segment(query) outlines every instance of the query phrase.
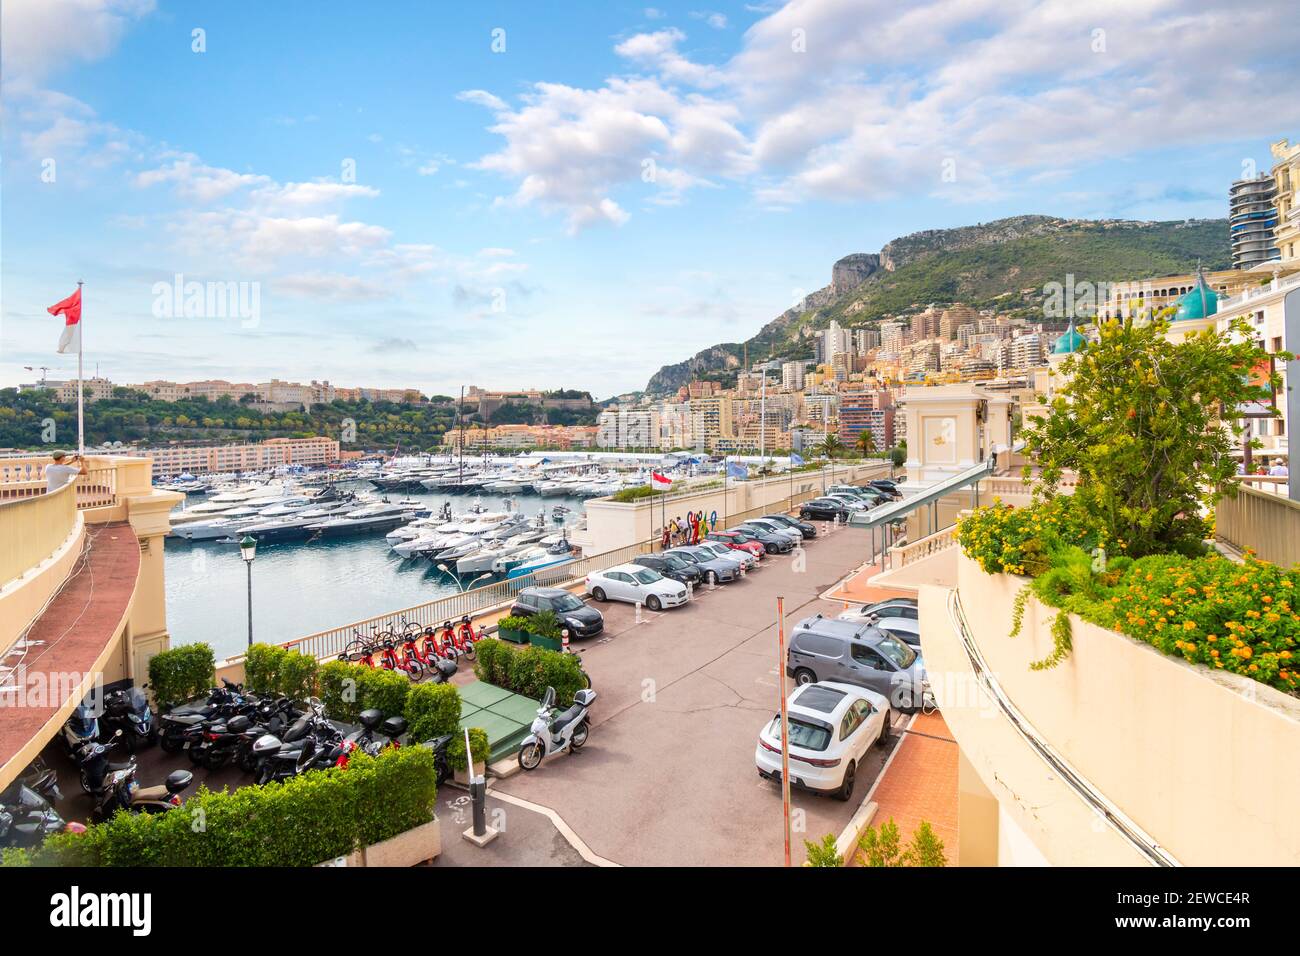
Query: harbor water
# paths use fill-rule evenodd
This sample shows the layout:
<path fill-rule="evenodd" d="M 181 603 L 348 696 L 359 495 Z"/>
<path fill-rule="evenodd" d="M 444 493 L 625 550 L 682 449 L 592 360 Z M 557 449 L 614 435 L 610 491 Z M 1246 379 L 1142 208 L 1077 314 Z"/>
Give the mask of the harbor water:
<path fill-rule="evenodd" d="M 458 593 L 459 585 L 426 559 L 404 560 L 393 552 L 382 531 L 365 535 L 259 545 L 252 569 L 253 641 L 279 643 L 318 631 Z M 218 660 L 242 651 L 247 645 L 247 572 L 238 548 L 232 541 L 190 542 L 170 536 L 164 544 L 168 623 L 172 646 L 200 642 L 211 644 Z M 448 501 L 456 514 L 478 505 L 489 511 L 506 511 L 506 498 L 500 495 L 417 493 L 390 493 L 390 499 L 417 499 L 436 512 Z M 549 527 L 561 527 L 548 516 L 558 504 L 568 508 L 570 524 L 582 516 L 582 499 L 524 494 L 509 497 L 518 512 L 529 516 L 545 511 Z"/>

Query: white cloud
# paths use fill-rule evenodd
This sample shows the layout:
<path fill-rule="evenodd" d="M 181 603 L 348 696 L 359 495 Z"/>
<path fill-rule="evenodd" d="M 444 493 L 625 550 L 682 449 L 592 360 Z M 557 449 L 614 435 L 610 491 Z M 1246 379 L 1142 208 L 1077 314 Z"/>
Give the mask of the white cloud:
<path fill-rule="evenodd" d="M 272 283 L 270 291 L 282 291 L 294 296 L 325 300 L 356 300 L 379 299 L 389 294 L 390 290 L 382 284 L 351 275 L 336 273 L 298 273 L 281 276 Z"/>
<path fill-rule="evenodd" d="M 507 104 L 498 97 L 484 90 L 476 89 L 461 92 L 457 96 L 458 100 L 487 108 L 494 111 L 503 112 L 508 110 Z"/>
<path fill-rule="evenodd" d="M 248 173 L 239 173 L 225 168 L 208 166 L 192 155 L 187 155 L 164 165 L 138 173 L 134 179 L 135 185 L 144 188 L 166 183 L 173 184 L 179 196 L 204 203 L 222 199 L 239 190 L 252 186 L 266 186 L 271 184 L 269 177 Z"/>
<path fill-rule="evenodd" d="M 0 57 L 4 61 L 5 82 L 33 87 L 49 74 L 73 60 L 91 62 L 101 59 L 113 51 L 131 22 L 153 12 L 154 0 L 6 0 L 0 7 Z"/>

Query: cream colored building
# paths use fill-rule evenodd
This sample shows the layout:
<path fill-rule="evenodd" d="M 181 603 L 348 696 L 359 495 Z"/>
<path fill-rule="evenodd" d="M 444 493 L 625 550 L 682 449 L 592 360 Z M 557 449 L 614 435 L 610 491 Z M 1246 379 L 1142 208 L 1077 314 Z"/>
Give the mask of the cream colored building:
<path fill-rule="evenodd" d="M 1274 201 L 1278 216 L 1275 232 L 1275 239 L 1282 262 L 1293 263 L 1300 258 L 1300 204 L 1297 200 L 1297 193 L 1300 189 L 1300 143 L 1293 144 L 1284 139 L 1271 145 L 1271 153 L 1277 161 L 1272 170 L 1275 186 L 1275 197 Z"/>
<path fill-rule="evenodd" d="M 86 474 L 54 493 L 46 493 L 42 472 L 50 460 L 41 456 L 0 459 L 0 659 L 0 790 L 9 784 L 52 739 L 88 691 L 118 681 L 145 682 L 150 657 L 169 646 L 164 587 L 163 540 L 169 529 L 169 511 L 183 496 L 151 487 L 151 464 L 147 459 L 92 455 L 86 457 Z M 75 624 L 75 639 L 65 639 Z"/>

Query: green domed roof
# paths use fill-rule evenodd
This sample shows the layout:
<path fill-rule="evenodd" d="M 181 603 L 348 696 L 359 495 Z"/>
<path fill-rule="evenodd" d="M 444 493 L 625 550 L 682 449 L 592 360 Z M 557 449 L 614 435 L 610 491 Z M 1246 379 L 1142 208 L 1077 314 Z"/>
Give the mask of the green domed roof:
<path fill-rule="evenodd" d="M 1072 318 L 1066 333 L 1057 339 L 1053 348 L 1053 354 L 1069 354 L 1079 351 L 1087 344 L 1087 340 L 1075 330 Z"/>
<path fill-rule="evenodd" d="M 1207 286 L 1198 268 L 1197 282 L 1193 289 L 1177 300 L 1174 321 L 1204 319 L 1217 314 L 1218 298 L 1217 293 Z"/>

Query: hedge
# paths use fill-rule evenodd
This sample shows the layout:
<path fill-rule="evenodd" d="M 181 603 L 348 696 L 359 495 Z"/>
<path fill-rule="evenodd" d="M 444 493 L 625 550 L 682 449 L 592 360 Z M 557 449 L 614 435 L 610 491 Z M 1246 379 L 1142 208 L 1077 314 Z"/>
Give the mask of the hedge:
<path fill-rule="evenodd" d="M 313 656 L 296 651 L 291 651 L 278 645 L 256 644 L 249 648 L 245 658 L 245 682 L 248 688 L 257 692 L 288 697 L 294 700 L 303 700 L 315 693 L 316 688 L 318 664 Z"/>
<path fill-rule="evenodd" d="M 158 706 L 163 710 L 207 692 L 215 683 L 215 656 L 211 646 L 203 642 L 173 648 L 156 654 L 150 659 L 148 667 L 150 687 Z"/>
<path fill-rule="evenodd" d="M 461 707 L 460 695 L 456 687 L 450 684 L 421 683 L 410 688 L 403 713 L 409 724 L 409 732 L 413 741 L 422 742 L 444 734 L 458 732 Z"/>
<path fill-rule="evenodd" d="M 346 767 L 315 771 L 278 783 L 214 792 L 202 787 L 184 805 L 161 815 L 120 812 L 105 823 L 90 825 L 84 834 L 63 833 L 51 837 L 37 850 L 22 854 L 4 853 L 3 865 L 78 866 L 311 866 L 392 837 L 432 820 L 436 801 L 435 767 L 432 753 L 422 747 L 387 748 L 374 758 L 355 752 Z"/>
<path fill-rule="evenodd" d="M 331 719 L 357 724 L 361 711 L 372 708 L 381 710 L 385 715 L 404 714 L 407 696 L 412 686 L 404 673 L 341 661 L 331 661 L 319 669 L 317 682 L 319 694 Z"/>
<path fill-rule="evenodd" d="M 480 641 L 476 646 L 477 659 L 475 665 L 476 676 L 483 681 L 527 697 L 540 700 L 548 686 L 555 688 L 557 705 L 567 707 L 573 702 L 574 694 L 588 685 L 576 656 L 535 646 L 516 647 L 498 639 L 490 638 Z"/>

